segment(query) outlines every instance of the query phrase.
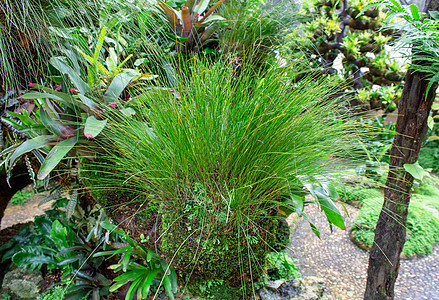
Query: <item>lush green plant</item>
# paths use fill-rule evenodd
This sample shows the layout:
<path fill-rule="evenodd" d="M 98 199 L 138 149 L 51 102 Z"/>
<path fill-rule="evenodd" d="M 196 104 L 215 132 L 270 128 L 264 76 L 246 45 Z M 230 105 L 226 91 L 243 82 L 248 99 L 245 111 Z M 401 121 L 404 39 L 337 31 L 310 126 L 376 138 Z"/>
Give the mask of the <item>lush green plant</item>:
<path fill-rule="evenodd" d="M 225 280 L 237 287 L 245 283 L 240 278 L 258 277 L 262 271 L 256 262 L 264 259 L 269 248 L 274 246 L 274 233 L 278 225 L 276 214 L 280 206 L 295 209 L 297 205 L 304 206 L 302 194 L 294 202 L 290 196 L 302 186 L 297 176 L 313 172 L 326 164 L 319 161 L 341 153 L 350 137 L 350 119 L 330 113 L 339 108 L 329 94 L 337 88 L 332 81 L 308 77 L 298 82 L 292 81 L 296 73 L 295 68 L 274 66 L 264 73 L 256 74 L 244 64 L 239 73 L 227 62 L 207 66 L 201 59 L 195 59 L 187 66 L 180 66 L 181 74 L 176 92 L 172 94 L 143 95 L 144 106 L 151 108 L 138 114 L 136 119 L 116 116 L 119 126 L 107 126 L 104 131 L 110 144 L 103 144 L 109 154 L 105 160 L 118 178 L 113 178 L 110 185 L 103 176 L 92 185 L 110 187 L 115 184 L 128 186 L 134 193 L 151 194 L 150 200 L 159 202 L 162 218 L 160 247 L 173 261 L 174 265 L 192 280 L 197 278 Z M 327 209 L 328 220 L 341 228 L 345 227 L 338 211 Z M 316 200 L 322 208 L 333 207 L 333 199 L 321 197 Z M 195 264 L 202 264 L 201 268 L 192 269 Z M 236 271 L 236 265 L 240 268 L 239 275 Z"/>
<path fill-rule="evenodd" d="M 11 198 L 10 203 L 12 205 L 21 205 L 25 203 L 26 203 L 27 200 L 32 197 L 35 193 L 33 190 L 23 190 L 19 191 Z"/>
<path fill-rule="evenodd" d="M 267 255 L 267 273 L 269 280 L 276 280 L 281 279 L 290 280 L 301 277 L 301 275 L 295 264 L 294 260 L 290 256 L 284 252 L 272 252 Z"/>
<path fill-rule="evenodd" d="M 238 65 L 241 63 L 241 59 L 252 60 L 257 65 L 262 65 L 270 55 L 273 59 L 274 58 L 283 38 L 284 34 L 288 31 L 297 20 L 297 5 L 289 1 L 280 1 L 275 4 L 269 3 L 263 3 L 256 1 L 227 1 L 220 9 L 220 14 L 227 19 L 221 23 L 221 29 L 219 33 L 219 47 L 222 53 L 229 55 L 229 54 L 238 56 L 234 63 Z"/>
<path fill-rule="evenodd" d="M 175 44 L 175 50 L 178 52 L 187 53 L 198 52 L 203 46 L 211 41 L 213 35 L 218 27 L 217 27 L 216 23 L 225 19 L 218 14 L 214 14 L 215 10 L 226 0 L 220 0 L 213 5 L 209 7 L 210 0 L 187 0 L 184 6 L 178 11 L 164 2 L 160 1 L 157 4 L 167 16 L 170 23 L 170 28 L 173 33 L 171 36 Z"/>
<path fill-rule="evenodd" d="M 37 300 L 59 300 L 64 299 L 65 292 L 65 288 L 62 286 L 56 286 L 48 290 L 43 294 L 39 295 L 37 298 Z"/>
<path fill-rule="evenodd" d="M 289 41 L 286 46 L 291 48 L 291 55 L 297 57 L 305 55 L 311 60 L 313 69 L 326 74 L 337 74 L 348 80 L 350 88 L 345 90 L 361 101 L 355 105 L 362 104 L 361 109 L 383 109 L 389 112 L 395 110 L 398 98 L 387 95 L 372 96 L 377 86 L 382 87 L 400 83 L 403 78 L 403 71 L 400 66 L 401 62 L 389 57 L 384 45 L 389 43 L 392 39 L 393 31 L 383 31 L 377 34 L 376 31 L 384 21 L 385 15 L 381 9 L 373 6 L 366 6 L 370 2 L 362 0 L 342 1 L 335 3 L 328 1 L 315 0 L 304 6 L 303 13 L 313 18 L 302 23 L 299 30 L 290 34 L 287 38 Z M 338 64 L 340 57 L 342 61 L 342 66 Z M 365 14 L 359 14 L 364 8 Z M 398 86 L 397 94 L 402 89 Z M 311 41 L 304 41 L 304 37 Z"/>
<path fill-rule="evenodd" d="M 114 278 L 115 283 L 110 288 L 110 292 L 115 291 L 130 282 L 130 287 L 127 292 L 125 300 L 131 300 L 136 294 L 138 299 L 145 299 L 150 293 L 153 282 L 159 281 L 159 285 L 163 284 L 164 288 L 170 299 L 174 299 L 173 293 L 177 292 L 177 278 L 174 268 L 170 267 L 168 263 L 152 250 L 146 248 L 141 244 L 132 239 L 122 230 L 118 230 L 116 225 L 107 222 L 103 225 L 109 232 L 113 232 L 122 236 L 123 243 L 113 244 L 117 249 L 108 251 L 98 252 L 93 255 L 93 257 L 100 257 L 110 255 L 110 257 L 117 255 L 121 256 L 118 263 L 109 267 L 117 273 L 123 270 L 123 274 Z"/>
<path fill-rule="evenodd" d="M 89 140 L 94 138 L 100 133 L 107 123 L 103 109 L 118 109 L 125 114 L 130 115 L 135 114 L 134 108 L 126 107 L 127 99 L 119 99 L 127 88 L 142 79 L 151 80 L 156 76 L 141 73 L 137 70 L 122 68 L 129 57 L 120 63 L 114 48 L 109 48 L 109 55 L 102 64 L 100 55 L 103 45 L 106 31 L 103 27 L 92 57 L 78 49 L 89 64 L 88 67 L 87 82 L 83 81 L 78 74 L 78 70 L 71 67 L 66 57 L 55 57 L 51 59 L 51 63 L 58 71 L 69 79 L 61 82 L 64 87 L 64 91 L 58 91 L 35 84 L 29 84 L 42 92 L 30 92 L 22 96 L 23 99 L 34 100 L 38 107 L 36 111 L 30 113 L 25 109 L 19 114 L 11 112 L 7 113 L 20 120 L 21 123 L 9 118 L 2 117 L 3 121 L 22 133 L 26 134 L 31 139 L 9 148 L 7 152 L 2 153 L 9 168 L 8 175 L 11 171 L 17 158 L 28 152 L 33 152 L 41 164 L 36 178 L 44 180 L 50 173 L 72 149 L 78 154 L 88 157 L 94 157 L 93 142 Z M 73 65 L 78 67 L 77 61 L 71 56 Z M 69 88 L 71 82 L 74 87 Z"/>
<path fill-rule="evenodd" d="M 32 269 L 41 269 L 44 265 L 48 270 L 61 269 L 68 287 L 64 289 L 64 299 L 78 299 L 92 294 L 97 300 L 108 294 L 110 285 L 112 281 L 108 279 L 101 273 L 103 258 L 92 258 L 94 251 L 105 250 L 111 247 L 105 241 L 119 242 L 117 233 L 105 233 L 102 226 L 106 221 L 105 213 L 97 207 L 90 211 L 88 217 L 84 218 L 84 211 L 77 206 L 75 216 L 81 220 L 74 224 L 68 221 L 65 213 L 55 210 L 47 211 L 45 216 L 37 217 L 32 225 L 23 227 L 7 244 L 2 246 L 0 250 L 7 250 L 3 256 L 2 261 L 10 258 L 14 264 Z"/>

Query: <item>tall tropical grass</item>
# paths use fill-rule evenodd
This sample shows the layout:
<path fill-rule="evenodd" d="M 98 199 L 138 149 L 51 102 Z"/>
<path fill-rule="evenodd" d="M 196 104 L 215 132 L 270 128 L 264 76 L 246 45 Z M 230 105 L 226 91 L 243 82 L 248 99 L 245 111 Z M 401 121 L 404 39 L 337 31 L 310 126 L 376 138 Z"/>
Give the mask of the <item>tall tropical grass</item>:
<path fill-rule="evenodd" d="M 103 175 L 93 184 L 97 187 L 127 189 L 133 192 L 149 196 L 160 204 L 162 215 L 162 240 L 172 243 L 176 261 L 183 256 L 192 256 L 191 265 L 203 256 L 199 240 L 215 239 L 215 235 L 229 234 L 239 241 L 238 251 L 244 251 L 248 258 L 230 253 L 226 258 L 237 260 L 235 264 L 252 273 L 262 268 L 261 258 L 274 244 L 267 242 L 264 251 L 258 252 L 253 248 L 263 236 L 262 232 L 269 232 L 278 205 L 285 204 L 285 196 L 298 186 L 297 176 L 318 173 L 330 157 L 339 155 L 348 149 L 354 132 L 351 119 L 339 113 L 343 104 L 333 96 L 339 88 L 338 83 L 326 78 L 319 78 L 310 74 L 298 82 L 294 80 L 300 72 L 293 66 L 281 67 L 274 65 L 266 71 L 257 73 L 244 61 L 238 73 L 232 59 L 210 65 L 198 57 L 190 62 L 180 67 L 179 84 L 174 93 L 146 93 L 141 96 L 143 107 L 134 118 L 115 115 L 106 134 L 106 141 L 103 145 L 107 152 L 105 159 L 114 174 L 108 181 Z M 182 246 L 191 242 L 193 234 L 197 238 L 190 247 Z M 254 243 L 248 241 L 249 235 L 253 235 Z M 184 237 L 178 237 L 178 232 L 185 232 Z M 244 236 L 244 242 L 237 236 Z M 192 253 L 182 253 L 183 249 Z M 196 275 L 195 271 L 186 273 Z"/>

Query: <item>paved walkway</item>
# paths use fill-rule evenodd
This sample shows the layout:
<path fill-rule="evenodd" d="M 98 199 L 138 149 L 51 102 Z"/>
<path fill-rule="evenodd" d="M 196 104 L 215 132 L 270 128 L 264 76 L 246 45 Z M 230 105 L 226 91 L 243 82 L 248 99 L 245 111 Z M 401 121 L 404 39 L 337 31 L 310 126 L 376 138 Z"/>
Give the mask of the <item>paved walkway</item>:
<path fill-rule="evenodd" d="M 327 286 L 335 300 L 351 300 L 362 299 L 365 288 L 368 262 L 368 253 L 355 246 L 350 240 L 347 232 L 334 228 L 334 233 L 330 233 L 328 224 L 324 217 L 315 206 L 308 206 L 305 210 L 320 230 L 321 234 L 321 241 L 312 232 L 309 225 L 305 220 L 301 219 L 297 229 L 292 238 L 291 247 L 295 252 L 291 254 L 299 261 L 297 265 L 303 276 L 311 275 L 325 278 Z M 395 291 L 395 300 L 439 300 L 439 247 L 436 247 L 430 256 L 402 261 Z M 352 221 L 358 213 L 357 209 L 346 204 L 350 217 L 344 218 L 348 229 Z M 339 210 L 342 211 L 340 204 Z"/>

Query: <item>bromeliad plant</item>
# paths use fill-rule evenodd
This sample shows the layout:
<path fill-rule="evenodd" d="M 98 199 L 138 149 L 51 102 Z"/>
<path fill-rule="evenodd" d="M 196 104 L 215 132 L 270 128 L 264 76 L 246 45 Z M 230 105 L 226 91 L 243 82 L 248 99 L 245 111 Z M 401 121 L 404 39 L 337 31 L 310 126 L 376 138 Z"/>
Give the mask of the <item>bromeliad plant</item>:
<path fill-rule="evenodd" d="M 219 15 L 213 13 L 226 0 L 220 0 L 213 5 L 209 7 L 210 0 L 187 0 L 185 5 L 178 11 L 164 2 L 160 1 L 157 4 L 167 16 L 174 34 L 173 39 L 175 42 L 175 51 L 183 53 L 197 53 L 203 45 L 208 43 L 217 29 L 216 23 L 225 19 Z"/>
<path fill-rule="evenodd" d="M 134 69 L 122 68 L 131 56 L 119 63 L 118 56 L 113 48 L 109 48 L 109 55 L 103 64 L 100 56 L 103 46 L 106 29 L 103 28 L 92 56 L 85 53 L 78 49 L 88 63 L 87 70 L 87 82 L 80 77 L 79 64 L 71 55 L 71 60 L 76 69 L 72 68 L 69 63 L 67 57 L 55 57 L 51 59 L 51 65 L 64 75 L 59 78 L 51 77 L 55 80 L 62 78 L 60 87 L 63 91 L 48 88 L 38 84 L 28 84 L 33 88 L 39 89 L 39 92 L 30 92 L 23 95 L 21 99 L 34 100 L 37 107 L 36 111 L 23 110 L 21 113 L 7 112 L 21 122 L 8 118 L 2 117 L 3 121 L 22 133 L 30 138 L 20 144 L 13 145 L 1 153 L 6 158 L 2 161 L 8 166 L 8 178 L 17 159 L 24 154 L 32 151 L 41 164 L 37 176 L 40 181 L 46 179 L 52 170 L 73 150 L 77 154 L 90 158 L 94 157 L 93 140 L 106 126 L 105 109 L 118 109 L 126 115 L 136 114 L 133 108 L 125 107 L 131 94 L 125 90 L 137 84 L 142 80 L 151 80 L 156 77 L 148 73 L 144 74 Z M 143 62 L 137 62 L 138 66 Z"/>

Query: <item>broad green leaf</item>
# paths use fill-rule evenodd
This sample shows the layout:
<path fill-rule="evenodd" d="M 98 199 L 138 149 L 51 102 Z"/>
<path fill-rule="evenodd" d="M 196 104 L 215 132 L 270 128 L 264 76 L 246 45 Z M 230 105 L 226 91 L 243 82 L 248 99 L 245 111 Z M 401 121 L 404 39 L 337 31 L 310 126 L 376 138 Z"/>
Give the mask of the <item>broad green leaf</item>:
<path fill-rule="evenodd" d="M 92 110 L 94 110 L 96 107 L 96 103 L 91 99 L 82 94 L 78 94 L 79 99 L 89 108 Z"/>
<path fill-rule="evenodd" d="M 146 277 L 142 290 L 142 294 L 145 299 L 150 290 L 151 284 L 158 274 L 160 270 L 158 269 L 153 269 L 155 270 L 151 270 Z"/>
<path fill-rule="evenodd" d="M 118 61 L 118 58 L 113 47 L 110 47 L 109 50 L 109 55 L 106 59 L 106 64 L 109 71 L 112 71 L 116 69 Z"/>
<path fill-rule="evenodd" d="M 93 116 L 89 116 L 86 121 L 84 130 L 84 134 L 86 137 L 95 138 L 105 127 L 107 123 L 107 120 L 98 120 Z"/>
<path fill-rule="evenodd" d="M 99 75 L 98 77 L 96 66 L 94 65 L 88 65 L 87 68 L 87 77 L 88 83 L 90 87 L 94 87 L 98 85 L 99 79 Z"/>
<path fill-rule="evenodd" d="M 173 300 L 175 299 L 172 290 L 172 288 L 169 276 L 165 275 L 164 278 L 163 282 L 165 290 L 170 299 Z"/>
<path fill-rule="evenodd" d="M 427 124 L 429 129 L 432 130 L 433 130 L 434 124 L 434 120 L 432 116 L 429 116 L 427 120 Z"/>
<path fill-rule="evenodd" d="M 178 292 L 177 291 L 178 286 L 177 285 L 177 280 L 176 273 L 174 268 L 171 268 L 171 274 L 169 276 L 171 284 L 173 294 L 174 293 Z"/>
<path fill-rule="evenodd" d="M 210 0 L 201 0 L 199 4 L 195 7 L 195 14 L 202 15 L 203 13 L 207 8 L 209 4 Z"/>
<path fill-rule="evenodd" d="M 292 203 L 295 208 L 296 212 L 300 215 L 302 214 L 304 208 L 304 204 L 305 198 L 304 196 L 296 195 L 292 194 L 290 198 Z"/>
<path fill-rule="evenodd" d="M 94 61 L 97 62 L 99 57 L 99 55 L 103 45 L 105 36 L 106 34 L 106 27 L 103 27 L 101 31 L 95 48 L 94 57 Z"/>
<path fill-rule="evenodd" d="M 56 139 L 58 137 L 51 135 L 43 135 L 24 142 L 15 150 L 10 159 L 9 166 L 10 168 L 14 164 L 16 159 L 22 155 L 35 149 L 37 149 L 45 146 Z"/>
<path fill-rule="evenodd" d="M 134 66 L 137 67 L 145 63 L 148 63 L 148 59 L 146 58 L 139 58 L 141 59 L 137 59 L 134 63 Z"/>
<path fill-rule="evenodd" d="M 37 176 L 39 180 L 43 180 L 59 163 L 65 156 L 76 144 L 78 140 L 77 136 L 64 140 L 53 147 L 45 159 L 39 171 Z"/>
<path fill-rule="evenodd" d="M 439 136 L 431 136 L 427 139 L 430 140 L 439 140 Z"/>
<path fill-rule="evenodd" d="M 40 117 L 39 119 L 44 126 L 52 133 L 60 137 L 63 137 L 63 135 L 55 123 L 50 117 L 48 113 L 43 109 L 41 110 L 40 111 Z"/>
<path fill-rule="evenodd" d="M 112 285 L 109 290 L 110 292 L 114 292 L 115 291 L 124 285 L 129 281 L 130 281 L 129 279 L 125 279 L 125 280 L 117 282 Z"/>
<path fill-rule="evenodd" d="M 416 4 L 411 4 L 410 7 L 410 11 L 411 9 L 412 16 L 414 20 L 419 21 L 420 19 L 420 13 L 419 15 L 418 6 L 417 8 Z"/>
<path fill-rule="evenodd" d="M 128 116 L 126 117 L 132 116 L 136 114 L 136 111 L 132 108 L 122 108 L 124 109 L 120 109 L 120 112 L 126 116 Z"/>
<path fill-rule="evenodd" d="M 143 278 L 144 277 L 140 276 L 135 280 L 133 281 L 130 287 L 127 292 L 125 299 L 126 300 L 132 300 L 137 289 L 140 288 L 139 286 Z"/>
<path fill-rule="evenodd" d="M 75 257 L 70 257 L 65 259 L 61 261 L 57 264 L 58 266 L 62 266 L 70 264 L 74 262 L 79 261 L 80 257 L 78 256 L 73 256 Z"/>
<path fill-rule="evenodd" d="M 58 248 L 65 248 L 69 247 L 69 242 L 67 239 L 67 228 L 62 225 L 58 220 L 56 220 L 52 223 L 52 227 L 50 232 L 50 236 Z"/>
<path fill-rule="evenodd" d="M 416 162 L 415 164 L 404 164 L 403 166 L 406 171 L 416 179 L 421 180 L 422 180 L 424 176 L 428 174 L 429 173 L 425 172 L 423 168 Z"/>
<path fill-rule="evenodd" d="M 105 93 L 104 98 L 104 104 L 108 104 L 112 102 L 116 102 L 123 91 L 131 81 L 133 79 L 136 77 L 141 75 L 140 73 L 134 70 L 126 70 L 116 75 Z"/>
<path fill-rule="evenodd" d="M 61 98 L 55 95 L 50 94 L 46 93 L 34 92 L 30 92 L 23 95 L 22 96 L 23 99 L 32 99 L 47 98 L 56 100 L 64 102 L 65 101 Z"/>
<path fill-rule="evenodd" d="M 169 264 L 165 261 L 166 260 L 160 259 L 160 264 L 162 268 L 166 275 L 170 275 L 171 271 L 170 273 L 170 268 Z"/>
<path fill-rule="evenodd" d="M 63 74 L 64 74 L 68 75 L 70 79 L 77 89 L 83 94 L 91 93 L 90 87 L 80 78 L 79 72 L 75 71 L 71 67 L 67 65 L 66 60 L 64 57 L 53 57 L 50 61 L 53 66 Z"/>
<path fill-rule="evenodd" d="M 204 25 L 215 21 L 222 21 L 226 20 L 225 18 L 219 15 L 213 15 L 204 20 L 202 24 Z"/>
<path fill-rule="evenodd" d="M 320 232 L 317 227 L 305 213 L 301 215 L 303 216 L 303 218 L 307 221 L 308 221 L 309 224 L 314 234 L 320 239 Z"/>
<path fill-rule="evenodd" d="M 439 103 L 436 102 L 432 104 L 432 110 L 439 110 Z"/>
<path fill-rule="evenodd" d="M 316 187 L 314 191 L 315 194 L 322 210 L 323 210 L 328 219 L 328 221 L 343 230 L 346 228 L 341 214 L 333 202 L 329 197 L 324 191 L 323 188 L 317 187 Z"/>
<path fill-rule="evenodd" d="M 132 252 L 133 252 L 133 248 L 129 248 L 124 254 L 122 262 L 123 267 L 123 271 L 126 272 L 128 264 L 129 264 Z"/>
<path fill-rule="evenodd" d="M 47 264 L 56 263 L 54 259 L 50 256 L 44 254 L 38 251 L 32 251 L 32 248 L 27 248 L 17 253 L 12 257 L 12 261 L 15 265 L 23 267 L 29 267 L 31 271 L 32 270 L 39 269 L 45 264 Z"/>

